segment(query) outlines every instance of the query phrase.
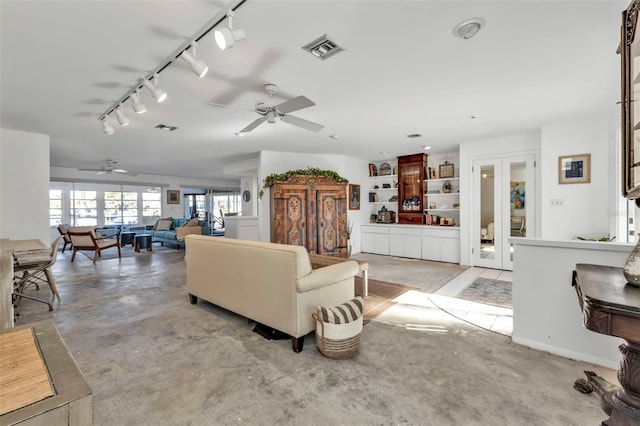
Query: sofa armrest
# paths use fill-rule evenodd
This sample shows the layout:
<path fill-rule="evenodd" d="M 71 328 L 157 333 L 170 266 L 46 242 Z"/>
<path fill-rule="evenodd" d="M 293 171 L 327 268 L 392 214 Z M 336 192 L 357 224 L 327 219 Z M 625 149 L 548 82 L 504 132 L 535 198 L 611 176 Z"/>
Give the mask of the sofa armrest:
<path fill-rule="evenodd" d="M 178 240 L 184 240 L 185 236 L 188 235 L 194 234 L 201 235 L 201 228 L 198 226 L 191 226 L 189 227 L 179 227 L 175 228 L 177 241 Z"/>
<path fill-rule="evenodd" d="M 357 262 L 353 261 L 345 261 L 336 264 L 316 269 L 309 274 L 297 280 L 297 291 L 300 293 L 322 287 L 353 277 L 358 274 L 359 268 Z"/>

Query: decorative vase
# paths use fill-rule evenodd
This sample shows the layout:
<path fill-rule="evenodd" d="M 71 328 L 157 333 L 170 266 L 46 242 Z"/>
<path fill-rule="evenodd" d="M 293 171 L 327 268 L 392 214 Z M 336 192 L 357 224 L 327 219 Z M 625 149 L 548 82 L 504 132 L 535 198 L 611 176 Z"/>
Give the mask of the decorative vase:
<path fill-rule="evenodd" d="M 627 280 L 628 284 L 635 286 L 640 287 L 640 240 L 635 246 L 631 252 L 623 268 L 623 275 Z"/>

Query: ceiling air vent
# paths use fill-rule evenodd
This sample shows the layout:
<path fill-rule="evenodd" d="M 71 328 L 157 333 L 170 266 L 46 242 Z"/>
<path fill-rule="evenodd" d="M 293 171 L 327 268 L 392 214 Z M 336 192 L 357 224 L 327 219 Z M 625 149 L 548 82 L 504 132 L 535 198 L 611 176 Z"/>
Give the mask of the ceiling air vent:
<path fill-rule="evenodd" d="M 417 138 L 422 136 L 421 134 L 415 133 L 414 134 L 410 134 L 406 136 L 409 138 Z"/>
<path fill-rule="evenodd" d="M 324 35 L 302 47 L 305 50 L 322 60 L 324 60 L 344 50 L 344 48 L 338 45 L 335 41 L 331 40 L 327 34 Z"/>

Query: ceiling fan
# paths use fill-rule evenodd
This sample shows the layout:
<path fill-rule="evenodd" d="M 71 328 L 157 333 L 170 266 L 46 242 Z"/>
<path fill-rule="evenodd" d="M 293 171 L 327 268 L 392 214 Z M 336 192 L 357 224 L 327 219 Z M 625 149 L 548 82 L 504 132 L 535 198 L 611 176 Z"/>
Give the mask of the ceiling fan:
<path fill-rule="evenodd" d="M 105 174 L 110 175 L 114 173 L 123 174 L 127 174 L 132 176 L 136 176 L 137 174 L 129 172 L 126 170 L 120 168 L 116 168 L 118 162 L 110 159 L 105 160 L 105 165 L 98 169 L 77 169 L 83 171 L 94 171 L 98 174 Z"/>
<path fill-rule="evenodd" d="M 316 105 L 313 101 L 304 96 L 299 96 L 276 105 L 272 102 L 274 94 L 278 92 L 278 87 L 273 84 L 265 84 L 264 88 L 269 97 L 269 101 L 260 101 L 256 102 L 254 111 L 258 113 L 261 117 L 255 120 L 236 134 L 241 135 L 250 132 L 264 122 L 275 123 L 277 118 L 287 123 L 310 131 L 317 132 L 323 129 L 324 126 L 301 118 L 289 115 L 289 113 Z"/>

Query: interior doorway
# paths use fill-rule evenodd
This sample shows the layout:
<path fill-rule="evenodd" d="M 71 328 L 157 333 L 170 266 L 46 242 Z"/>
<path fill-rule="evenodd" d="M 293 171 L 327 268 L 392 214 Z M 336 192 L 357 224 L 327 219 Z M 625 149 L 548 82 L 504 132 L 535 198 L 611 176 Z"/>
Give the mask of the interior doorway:
<path fill-rule="evenodd" d="M 509 242 L 509 238 L 535 235 L 534 205 L 535 199 L 535 157 L 532 153 L 525 155 L 473 160 L 473 197 L 472 256 L 474 265 L 490 268 L 506 270 L 513 270 L 513 247 Z"/>

